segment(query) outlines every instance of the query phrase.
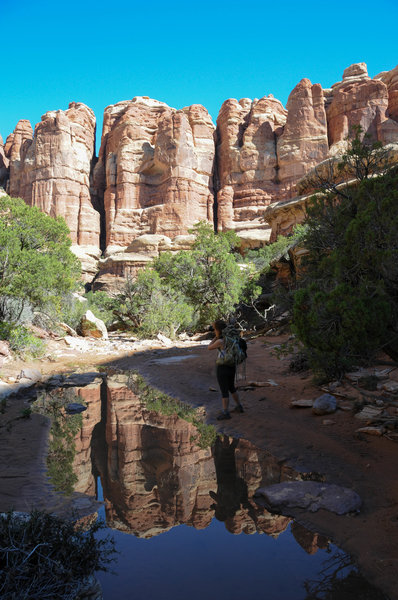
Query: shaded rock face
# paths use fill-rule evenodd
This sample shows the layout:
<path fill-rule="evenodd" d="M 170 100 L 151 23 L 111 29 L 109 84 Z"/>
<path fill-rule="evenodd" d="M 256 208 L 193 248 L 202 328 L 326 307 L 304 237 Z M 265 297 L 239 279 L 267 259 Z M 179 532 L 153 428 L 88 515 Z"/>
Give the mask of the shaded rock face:
<path fill-rule="evenodd" d="M 30 206 L 36 206 L 53 217 L 62 216 L 69 227 L 72 243 L 81 246 L 90 246 L 99 247 L 100 220 L 99 213 L 92 204 L 90 190 L 90 174 L 94 155 L 95 133 L 95 117 L 91 109 L 80 103 L 71 103 L 66 111 L 59 110 L 47 112 L 36 126 L 34 134 L 28 121 L 20 121 L 15 130 L 7 140 L 5 149 L 10 162 L 10 173 L 9 192 L 11 196 L 22 197 Z"/>
<path fill-rule="evenodd" d="M 8 180 L 9 172 L 9 161 L 5 154 L 4 144 L 1 135 L 0 138 L 0 187 L 5 188 Z"/>
<path fill-rule="evenodd" d="M 212 220 L 213 193 L 212 186 L 212 175 L 214 156 L 213 125 L 207 112 L 201 105 L 194 105 L 177 111 L 158 101 L 138 96 L 131 101 L 121 102 L 105 109 L 102 139 L 98 162 L 94 171 L 94 183 L 99 196 L 103 195 L 106 218 L 106 243 L 108 256 L 115 250 L 128 246 L 135 238 L 143 234 L 161 234 L 171 237 L 187 233 L 187 229 L 199 220 Z"/>

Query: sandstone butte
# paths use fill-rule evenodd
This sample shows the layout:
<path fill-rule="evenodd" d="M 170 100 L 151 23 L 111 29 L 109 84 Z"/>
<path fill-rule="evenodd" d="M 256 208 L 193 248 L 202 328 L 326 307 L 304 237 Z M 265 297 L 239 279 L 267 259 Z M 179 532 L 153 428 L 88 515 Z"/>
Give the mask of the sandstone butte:
<path fill-rule="evenodd" d="M 149 97 L 138 97 L 105 108 L 99 157 L 95 156 L 95 117 L 91 109 L 81 103 L 71 103 L 68 110 L 47 111 L 33 131 L 29 121 L 21 120 L 4 144 L 0 137 L 0 184 L 11 196 L 20 197 L 51 215 L 64 217 L 70 229 L 73 249 L 82 262 L 85 281 L 93 284 L 94 289 L 115 287 L 128 274 L 133 275 L 161 251 L 188 248 L 192 240 L 187 230 L 200 219 L 213 223 L 218 231 L 235 230 L 241 240 L 242 249 L 261 246 L 290 231 L 295 223 L 302 221 L 308 196 L 304 195 L 306 178 L 317 165 L 325 164 L 344 153 L 352 126 L 358 125 L 375 140 L 389 146 L 392 155 L 398 162 L 398 66 L 370 79 L 365 62 L 345 68 L 342 80 L 326 89 L 303 78 L 291 92 L 285 107 L 271 95 L 258 99 L 226 100 L 221 107 L 215 127 L 206 109 L 199 104 L 177 110 Z"/>

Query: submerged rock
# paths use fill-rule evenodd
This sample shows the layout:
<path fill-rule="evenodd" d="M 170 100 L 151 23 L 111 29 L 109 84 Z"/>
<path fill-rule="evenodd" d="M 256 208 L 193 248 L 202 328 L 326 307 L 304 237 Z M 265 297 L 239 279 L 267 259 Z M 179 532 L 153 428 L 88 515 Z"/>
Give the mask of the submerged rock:
<path fill-rule="evenodd" d="M 358 494 L 352 490 L 334 484 L 322 483 L 311 481 L 289 481 L 257 489 L 253 497 L 257 503 L 266 507 L 273 512 L 279 512 L 285 514 L 289 509 L 300 508 L 315 512 L 321 509 L 325 509 L 340 515 L 360 510 L 361 500 Z"/>

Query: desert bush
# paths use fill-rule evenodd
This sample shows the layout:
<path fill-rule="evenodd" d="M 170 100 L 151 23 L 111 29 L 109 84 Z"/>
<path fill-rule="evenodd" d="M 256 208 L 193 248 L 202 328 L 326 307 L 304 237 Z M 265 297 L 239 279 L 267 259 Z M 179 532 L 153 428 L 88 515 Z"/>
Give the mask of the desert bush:
<path fill-rule="evenodd" d="M 85 580 L 99 570 L 107 571 L 114 552 L 114 543 L 109 537 L 99 540 L 95 538 L 97 531 L 104 526 L 98 520 L 86 527 L 44 512 L 34 511 L 27 515 L 10 512 L 0 516 L 0 597 L 4 600 L 42 600 L 46 598 L 65 600 L 72 600 L 82 588 Z"/>
<path fill-rule="evenodd" d="M 331 193 L 314 198 L 308 208 L 307 231 L 305 245 L 309 252 L 309 257 L 295 296 L 293 314 L 294 329 L 308 350 L 311 366 L 329 378 L 338 375 L 355 365 L 373 358 L 378 351 L 384 350 L 394 357 L 398 356 L 398 167 L 384 169 L 385 155 L 380 155 L 382 175 L 377 175 L 377 158 L 378 146 L 367 146 L 367 142 L 359 144 L 356 138 L 350 149 L 349 160 L 356 166 L 355 152 L 360 153 L 357 184 L 339 188 L 339 194 Z M 366 169 L 361 162 L 372 160 L 372 169 Z"/>
<path fill-rule="evenodd" d="M 80 263 L 70 250 L 69 231 L 64 220 L 60 218 L 54 219 L 41 212 L 37 207 L 29 207 L 23 200 L 5 196 L 0 199 L 0 321 L 17 323 L 24 309 L 28 305 L 34 309 L 46 305 L 58 307 L 63 295 L 74 288 L 80 272 Z"/>
<path fill-rule="evenodd" d="M 44 353 L 46 348 L 45 343 L 31 332 L 24 325 L 14 325 L 4 322 L 0 322 L 0 339 L 8 341 L 11 349 L 14 353 L 23 358 L 40 358 Z"/>

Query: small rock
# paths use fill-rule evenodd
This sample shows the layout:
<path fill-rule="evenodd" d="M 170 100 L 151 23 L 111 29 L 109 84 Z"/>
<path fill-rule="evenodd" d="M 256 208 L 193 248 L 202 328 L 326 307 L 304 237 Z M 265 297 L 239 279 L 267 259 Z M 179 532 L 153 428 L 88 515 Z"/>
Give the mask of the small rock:
<path fill-rule="evenodd" d="M 274 380 L 270 379 L 266 381 L 249 381 L 247 385 L 249 386 L 258 387 L 263 387 L 278 386 L 278 385 Z"/>
<path fill-rule="evenodd" d="M 360 420 L 366 421 L 370 421 L 375 418 L 379 416 L 382 412 L 382 410 L 383 409 L 368 405 L 355 415 L 356 418 Z"/>
<path fill-rule="evenodd" d="M 329 419 L 325 419 L 322 421 L 322 425 L 328 426 L 329 425 L 333 425 L 337 422 L 336 421 Z"/>
<path fill-rule="evenodd" d="M 58 325 L 69 335 L 75 337 L 77 337 L 77 332 L 71 327 L 65 323 L 61 322 L 59 322 Z"/>
<path fill-rule="evenodd" d="M 312 408 L 314 400 L 310 399 L 300 399 L 298 400 L 294 400 L 290 403 L 291 408 Z"/>
<path fill-rule="evenodd" d="M 65 409 L 68 414 L 77 414 L 87 410 L 87 407 L 81 404 L 77 403 L 71 403 L 67 405 Z"/>
<path fill-rule="evenodd" d="M 323 394 L 314 401 L 312 409 L 313 414 L 317 415 L 321 415 L 328 414 L 335 412 L 337 408 L 337 400 L 333 395 L 329 394 Z"/>
<path fill-rule="evenodd" d="M 10 355 L 10 351 L 9 344 L 7 341 L 2 341 L 4 340 L 0 341 L 0 355 L 7 357 Z"/>
<path fill-rule="evenodd" d="M 386 391 L 389 392 L 393 393 L 398 392 L 398 382 L 391 380 L 389 380 L 382 384 L 381 388 Z"/>
<path fill-rule="evenodd" d="M 164 345 L 168 346 L 172 346 L 173 344 L 172 340 L 163 335 L 164 334 L 158 333 L 157 335 L 157 339 L 163 343 Z"/>
<path fill-rule="evenodd" d="M 338 406 L 338 408 L 344 411 L 352 411 L 354 407 L 354 403 L 352 402 L 340 402 Z"/>
<path fill-rule="evenodd" d="M 358 433 L 364 433 L 369 435 L 378 436 L 382 436 L 384 432 L 384 428 L 383 427 L 371 426 L 366 426 L 355 431 Z"/>
<path fill-rule="evenodd" d="M 23 368 L 25 369 L 22 369 L 18 377 L 19 380 L 31 380 L 31 382 L 36 382 L 41 381 L 42 377 L 40 370 L 28 368 Z"/>

